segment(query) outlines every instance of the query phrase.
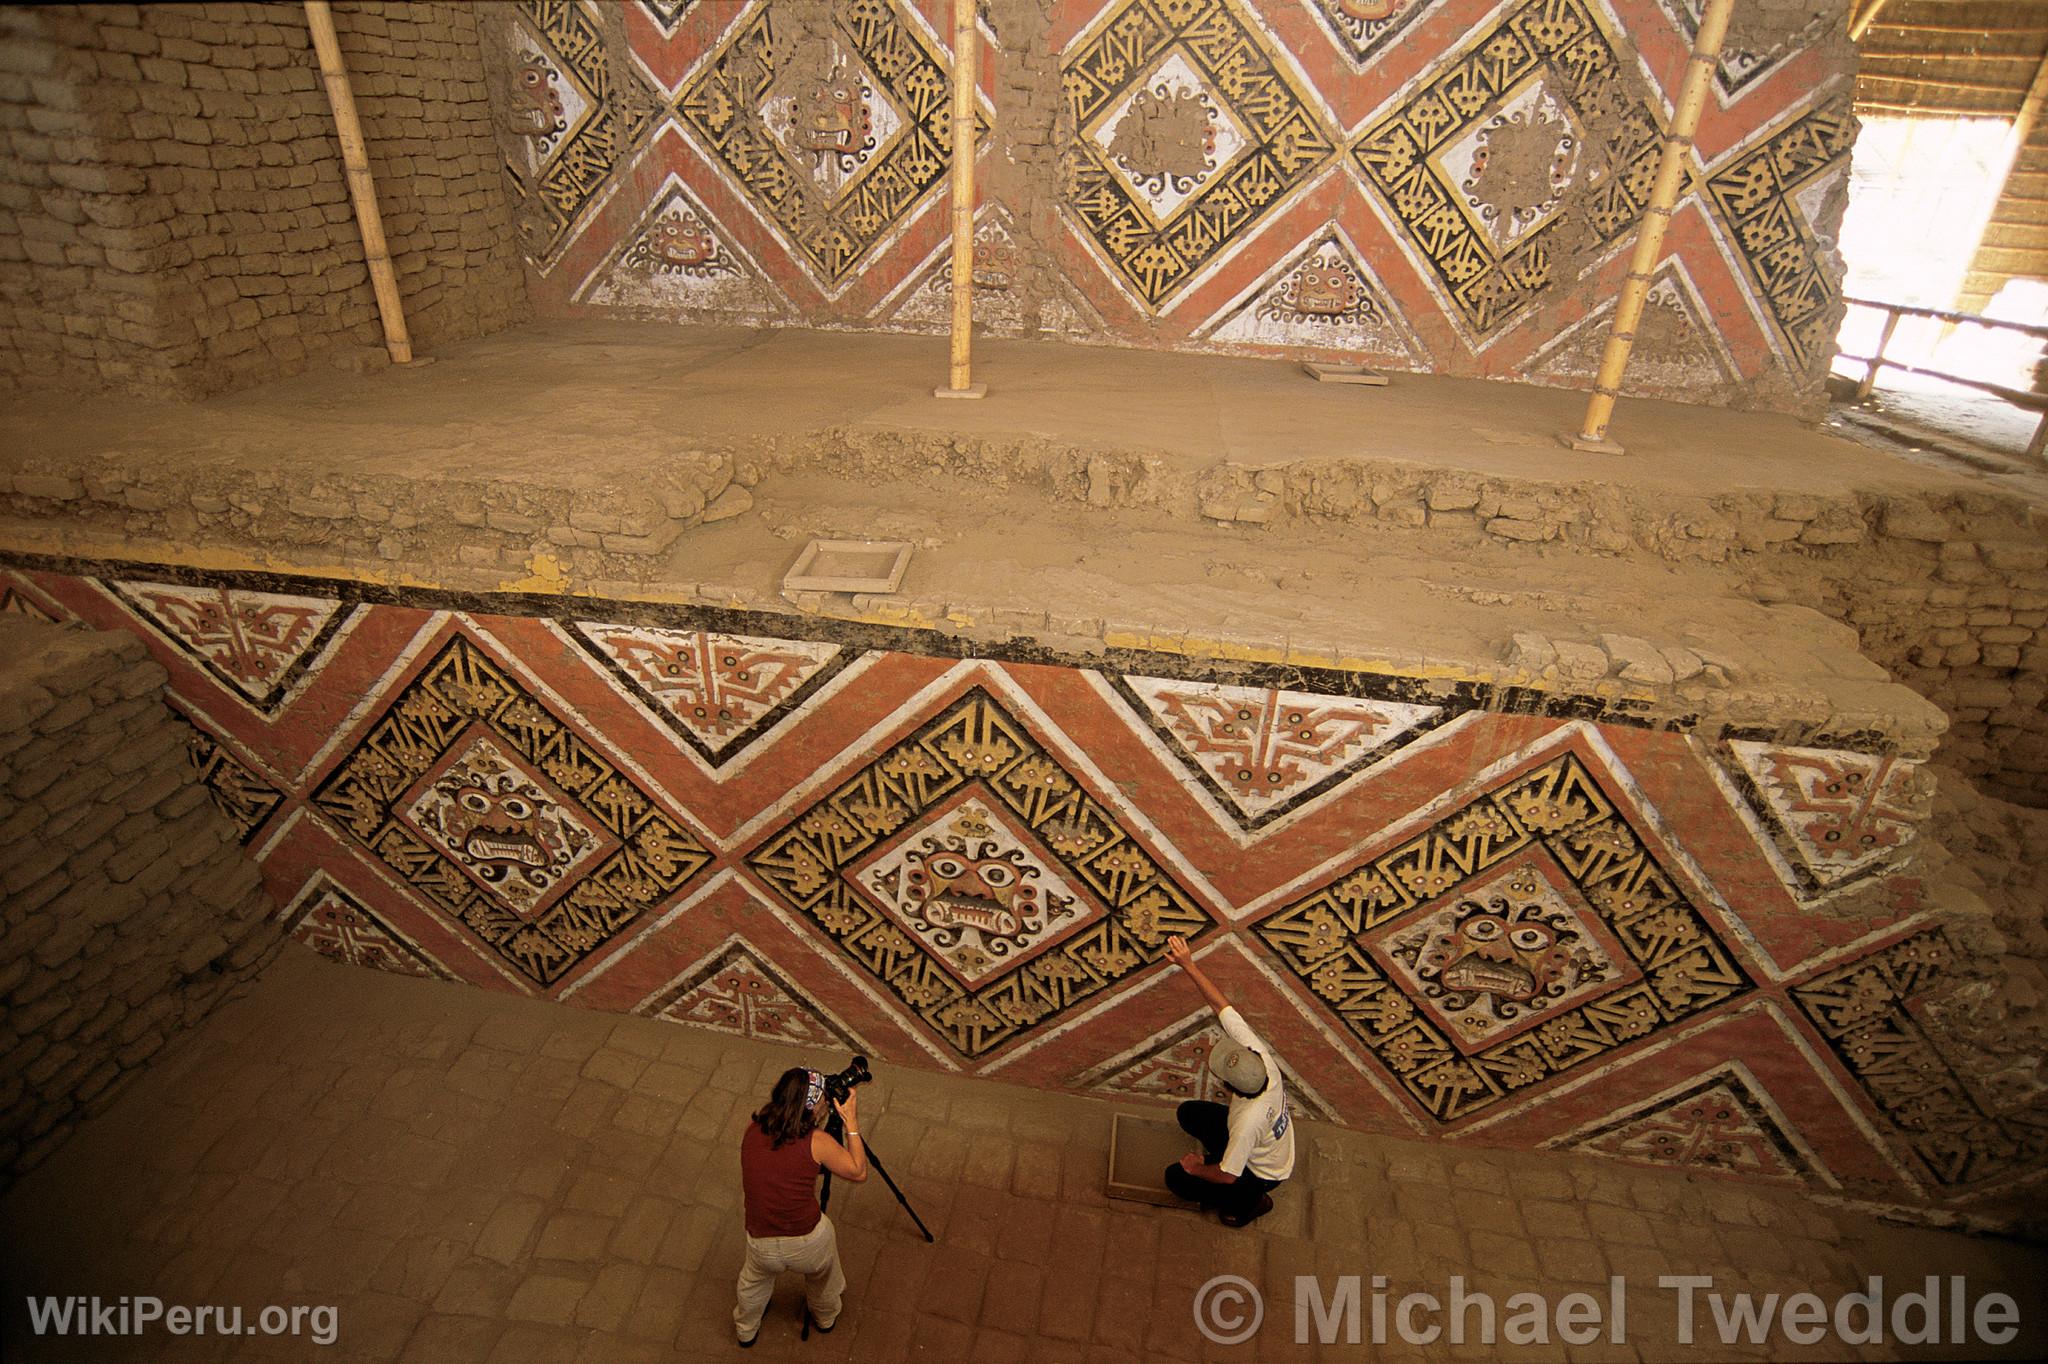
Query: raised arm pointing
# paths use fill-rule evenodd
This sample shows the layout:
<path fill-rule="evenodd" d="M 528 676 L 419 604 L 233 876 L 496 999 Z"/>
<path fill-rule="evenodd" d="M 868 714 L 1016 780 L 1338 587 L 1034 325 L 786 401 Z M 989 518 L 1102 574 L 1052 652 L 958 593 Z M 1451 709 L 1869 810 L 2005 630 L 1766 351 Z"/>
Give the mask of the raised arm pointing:
<path fill-rule="evenodd" d="M 1189 976 L 1197 987 L 1210 1007 L 1220 1015 L 1223 1010 L 1229 1007 L 1229 1001 L 1194 960 L 1192 952 L 1185 938 L 1179 935 L 1173 935 L 1168 938 L 1169 954 L 1173 962 Z"/>

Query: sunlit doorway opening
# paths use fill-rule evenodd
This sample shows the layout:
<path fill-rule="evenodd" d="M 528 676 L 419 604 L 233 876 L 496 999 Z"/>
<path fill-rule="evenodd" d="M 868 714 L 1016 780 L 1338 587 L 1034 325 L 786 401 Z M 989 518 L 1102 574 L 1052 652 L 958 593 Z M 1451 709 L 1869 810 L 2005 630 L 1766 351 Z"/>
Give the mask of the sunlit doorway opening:
<path fill-rule="evenodd" d="M 1872 117 L 1864 119 L 1854 152 L 1849 201 L 1839 239 L 1845 265 L 1844 293 L 1849 297 L 1953 311 L 2015 151 L 2010 121 L 2004 119 Z M 2032 389 L 2042 341 L 2026 334 L 1919 317 L 1902 317 L 1883 351 L 1890 361 L 2024 390 Z M 1878 376 L 1878 388 L 1901 395 L 1900 407 L 1961 434 L 2002 446 L 2025 438 L 2039 418 L 1984 393 L 1889 367 Z M 1981 312 L 1986 317 L 2035 324 L 2048 322 L 2048 283 L 2036 280 L 2010 280 Z M 1880 311 L 1850 307 L 1837 340 L 1841 356 L 1874 354 L 1886 319 Z M 1847 378 L 1863 379 L 1865 365 L 1838 356 L 1833 368 Z"/>

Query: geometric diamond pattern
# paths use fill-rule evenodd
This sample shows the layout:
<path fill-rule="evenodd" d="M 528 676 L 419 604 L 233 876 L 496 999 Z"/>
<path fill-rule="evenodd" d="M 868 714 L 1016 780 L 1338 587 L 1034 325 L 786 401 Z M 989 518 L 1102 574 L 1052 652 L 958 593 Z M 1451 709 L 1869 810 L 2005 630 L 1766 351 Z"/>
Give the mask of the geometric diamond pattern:
<path fill-rule="evenodd" d="M 1227 1103 L 1231 1093 L 1207 1066 L 1208 1057 L 1222 1035 L 1210 1013 L 1195 1013 L 1072 1080 L 1074 1088 L 1118 1096 L 1169 1101 L 1202 1100 Z M 1278 1064 L 1286 1084 L 1289 1107 L 1296 1115 L 1327 1119 L 1331 1114 L 1303 1083 L 1283 1058 Z"/>
<path fill-rule="evenodd" d="M 1883 873 L 1896 864 L 1929 813 L 1932 785 L 1920 764 L 1890 755 L 1786 745 L 1756 740 L 1730 739 L 1719 746 L 1722 766 L 1742 798 L 1740 813 L 1780 854 L 1778 861 L 1789 887 L 1800 899 L 1812 899 Z"/>
<path fill-rule="evenodd" d="M 1304 0 L 1328 29 L 1354 67 L 1363 69 L 1380 53 L 1399 40 L 1403 31 L 1420 15 L 1435 4 L 1438 0 Z"/>
<path fill-rule="evenodd" d="M 430 979 L 454 979 L 453 974 L 351 894 L 318 873 L 280 915 L 286 934 L 334 962 Z"/>
<path fill-rule="evenodd" d="M 1988 1198 L 2048 1157 L 2048 1108 L 1978 1084 L 1983 1059 L 1954 1025 L 1976 977 L 1947 965 L 1948 946 L 1901 900 L 1836 892 L 1899 871 L 1923 807 L 1913 764 L 1884 753 L 1882 737 L 1792 747 L 1765 733 L 1705 739 L 1606 712 L 1595 698 L 1508 696 L 1497 713 L 1471 685 L 1130 651 L 1057 663 L 1038 644 L 984 642 L 970 661 L 933 655 L 927 638 L 899 628 L 713 608 L 616 603 L 535 599 L 529 617 L 487 615 L 473 598 L 408 587 L 402 604 L 258 574 L 76 567 L 163 588 L 165 600 L 274 622 L 290 703 L 256 712 L 245 679 L 168 659 L 164 627 L 96 577 L 10 567 L 4 582 L 47 613 L 144 637 L 173 670 L 172 705 L 200 725 L 193 760 L 272 884 L 308 887 L 289 908 L 293 934 L 339 960 L 555 996 L 805 1046 L 1151 1099 L 1203 1093 L 1210 1024 L 1174 993 L 1163 944 L 1176 931 L 1196 938 L 1231 996 L 1286 1055 L 1295 1102 L 1355 1126 L 1429 1123 L 1447 1139 L 1558 1147 L 1878 1199 Z M 289 614 L 307 605 L 338 632 L 311 648 Z"/>
<path fill-rule="evenodd" d="M 2037 1172 L 2048 1157 L 2048 1104 L 2037 1097 L 2019 1111 L 1999 1111 L 1974 1092 L 1943 1057 L 1926 1024 L 1924 1009 L 1955 961 L 1955 950 L 1939 929 L 1917 933 L 1808 981 L 1792 992 L 1801 1008 L 1879 1111 L 1900 1129 L 1902 1144 L 1928 1176 L 1943 1186 L 1975 1185 L 2010 1175 Z"/>
<path fill-rule="evenodd" d="M 1312 694 L 1279 688 L 1257 688 L 1126 675 L 1111 677 L 1112 686 L 1208 791 L 1248 829 L 1259 829 L 1331 790 L 1447 717 L 1444 707 Z"/>
<path fill-rule="evenodd" d="M 815 924 L 964 1057 L 979 1057 L 1033 1024 L 1163 957 L 1168 935 L 1201 933 L 1212 919 L 1024 725 L 989 693 L 977 687 L 803 812 L 746 860 L 775 892 Z M 885 884 L 862 877 L 871 854 L 929 838 L 930 904 L 951 897 L 962 907 L 921 934 L 907 927 Z M 986 928 L 969 924 L 977 901 L 992 903 L 986 869 L 1009 865 L 1018 882 L 1044 881 L 1038 911 L 1015 902 L 986 912 Z M 988 833 L 926 834 L 963 796 L 976 802 Z M 974 927 L 974 947 L 1001 961 L 963 978 L 961 957 L 942 955 L 953 936 Z M 1023 942 L 997 953 L 1004 907 L 1018 926 L 1032 925 Z M 1054 905 L 1067 899 L 1057 939 L 1030 937 L 1049 929 Z M 938 865 L 948 853 L 962 865 Z"/>
<path fill-rule="evenodd" d="M 1340 228 L 1327 228 L 1273 270 L 1233 308 L 1226 309 L 1203 332 L 1212 342 L 1336 350 L 1387 358 L 1405 368 L 1426 369 L 1428 356 L 1408 330 L 1397 308 Z"/>
<path fill-rule="evenodd" d="M 1642 843 L 1623 806 L 1608 796 L 1579 758 L 1567 754 L 1477 797 L 1395 849 L 1339 875 L 1261 922 L 1256 931 L 1313 997 L 1393 1073 L 1411 1098 L 1439 1123 L 1455 1122 L 1566 1070 L 1580 1067 L 1750 989 L 1747 977 L 1714 932 Z M 1569 922 L 1598 925 L 1631 967 L 1581 1003 L 1538 1014 L 1533 1028 L 1489 1042 L 1434 1015 L 1417 970 L 1405 979 L 1376 960 L 1377 930 L 1404 931 L 1463 895 L 1482 910 L 1491 906 L 1481 874 L 1511 864 L 1535 870 L 1551 885 L 1574 890 Z"/>
<path fill-rule="evenodd" d="M 574 636 L 614 675 L 650 704 L 651 709 L 709 764 L 719 766 L 798 707 L 849 663 L 853 653 L 835 644 L 581 621 L 573 623 Z"/>
<path fill-rule="evenodd" d="M 650 201 L 638 224 L 623 235 L 620 245 L 577 287 L 576 302 L 609 307 L 652 308 L 664 307 L 715 312 L 732 319 L 761 322 L 786 316 L 789 306 L 751 258 L 714 224 L 716 219 L 672 172 Z"/>
<path fill-rule="evenodd" d="M 276 712 L 349 616 L 348 604 L 336 598 L 147 581 L 115 580 L 105 586 L 160 637 L 230 688 L 238 699 L 266 714 Z"/>
<path fill-rule="evenodd" d="M 711 860 L 708 852 L 622 769 L 467 639 L 456 637 L 386 706 L 379 718 L 319 787 L 313 804 L 403 880 L 537 984 L 551 984 L 646 912 L 674 896 Z"/>
<path fill-rule="evenodd" d="M 13 584 L 0 579 L 0 614 L 18 614 L 53 624 L 58 623 L 58 617 Z"/>
<path fill-rule="evenodd" d="M 512 25 L 515 66 L 508 86 L 500 91 L 507 170 L 524 191 L 527 253 L 543 273 L 553 268 L 569 238 L 643 134 L 653 125 L 657 107 L 651 90 L 629 62 L 613 64 L 597 15 L 576 0 L 518 0 Z"/>
<path fill-rule="evenodd" d="M 1319 169 L 1336 148 L 1302 93 L 1230 0 L 1123 0 L 1062 58 L 1064 89 L 1075 134 L 1064 150 L 1068 209 L 1144 304 L 1155 308 L 1186 284 L 1194 273 Z"/>
<path fill-rule="evenodd" d="M 1642 1163 L 1777 1181 L 1802 1182 L 1812 1176 L 1809 1159 L 1783 1129 L 1772 1105 L 1742 1066 L 1731 1064 L 1693 1079 L 1676 1090 L 1618 1111 L 1593 1123 L 1564 1145 L 1572 1150 Z"/>
<path fill-rule="evenodd" d="M 1709 174 L 1709 191 L 1730 227 L 1744 267 L 1759 288 L 1768 313 L 1796 366 L 1804 367 L 1831 354 L 1839 281 L 1827 267 L 1805 204 L 1812 199 L 1804 192 L 1839 176 L 1846 168 L 1857 122 L 1849 98 L 1842 97 L 1801 112 L 1749 151 Z"/>
<path fill-rule="evenodd" d="M 1741 30 L 1730 32 L 1723 46 L 1716 73 L 1722 103 L 1770 75 L 1827 32 L 1830 22 L 1838 18 L 1828 6 L 1813 6 L 1805 25 L 1796 31 L 1773 34 L 1777 43 L 1769 48 L 1745 46 Z M 1689 47 L 1696 43 L 1700 18 L 1706 0 L 1657 0 L 1660 7 L 1684 36 Z"/>
<path fill-rule="evenodd" d="M 1622 243 L 1640 220 L 1700 0 L 1617 7 L 1600 0 L 1512 0 L 1453 24 L 1438 0 L 1075 0 L 1050 10 L 1041 54 L 984 43 L 977 101 L 1029 86 L 1052 153 L 984 186 L 976 222 L 1008 213 L 1009 257 L 994 232 L 974 311 L 996 329 L 1221 352 L 1271 347 L 1488 377 L 1586 383 L 1577 355 L 1558 357 L 1559 328 L 1602 334 Z M 748 326 L 797 314 L 827 327 L 944 328 L 942 205 L 950 155 L 950 54 L 934 7 L 905 0 L 746 0 L 709 7 L 684 0 L 524 0 L 492 11 L 493 40 L 508 58 L 491 91 L 505 157 L 545 300 Z M 1825 362 L 1840 273 L 1829 240 L 1847 162 L 1846 46 L 1824 36 L 1832 16 L 1816 8 L 1804 26 L 1736 21 L 1686 175 L 1668 247 L 1698 307 L 1657 310 L 1663 337 L 1727 377 L 1705 387 L 1643 353 L 1628 382 L 1644 395 L 1714 403 L 1743 390 L 1768 407 L 1795 403 Z"/>
<path fill-rule="evenodd" d="M 285 800 L 284 793 L 257 776 L 214 736 L 195 725 L 188 741 L 188 755 L 199 781 L 206 787 L 216 808 L 237 828 L 240 843 L 246 845 L 264 823 Z"/>
<path fill-rule="evenodd" d="M 793 984 L 736 936 L 691 968 L 640 1010 L 648 1016 L 736 1035 L 819 1048 L 862 1050 L 866 1048 L 803 996 Z"/>
<path fill-rule="evenodd" d="M 1440 285 L 1457 318 L 1478 342 L 1497 334 L 1535 302 L 1568 250 L 1597 251 L 1634 229 L 1647 202 L 1660 151 L 1660 121 L 1648 104 L 1632 93 L 1614 46 L 1584 0 L 1526 0 L 1463 45 L 1460 54 L 1364 134 L 1353 153 L 1368 185 L 1385 200 L 1411 246 Z M 1548 117 L 1559 138 L 1596 138 L 1606 151 L 1606 169 L 1552 164 L 1524 167 L 1518 181 L 1499 176 L 1499 167 L 1474 168 L 1473 138 L 1527 133 Z M 1567 175 L 1566 185 L 1532 189 L 1554 173 Z"/>
<path fill-rule="evenodd" d="M 1670 259 L 1657 271 L 1647 294 L 1623 388 L 1623 392 L 1707 404 L 1730 393 L 1740 382 L 1708 310 L 1677 259 Z M 1614 314 L 1615 304 L 1610 299 L 1536 349 L 1523 370 L 1531 381 L 1570 387 L 1590 387 L 1597 375 Z"/>
<path fill-rule="evenodd" d="M 849 280 L 862 258 L 946 177 L 950 163 L 949 64 L 895 0 L 829 0 L 818 17 L 829 15 L 824 47 L 808 54 L 813 64 L 799 71 L 792 64 L 802 57 L 771 5 L 758 5 L 681 92 L 676 106 L 682 121 L 759 213 L 780 229 L 824 286 L 834 292 Z"/>

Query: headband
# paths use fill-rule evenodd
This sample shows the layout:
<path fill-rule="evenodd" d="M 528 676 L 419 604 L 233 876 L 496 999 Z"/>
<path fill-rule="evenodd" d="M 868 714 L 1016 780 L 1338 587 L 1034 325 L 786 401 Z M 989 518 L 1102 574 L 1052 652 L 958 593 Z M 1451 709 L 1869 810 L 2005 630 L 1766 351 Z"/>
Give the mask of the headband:
<path fill-rule="evenodd" d="M 807 1084 L 804 1107 L 806 1112 L 815 1109 L 825 1090 L 825 1076 L 820 1072 L 813 1070 L 807 1070 Z"/>

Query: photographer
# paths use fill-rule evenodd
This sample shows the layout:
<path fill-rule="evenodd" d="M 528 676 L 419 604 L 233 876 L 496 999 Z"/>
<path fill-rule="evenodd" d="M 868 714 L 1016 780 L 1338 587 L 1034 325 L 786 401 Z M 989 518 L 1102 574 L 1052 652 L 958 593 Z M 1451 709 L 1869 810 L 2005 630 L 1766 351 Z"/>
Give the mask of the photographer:
<path fill-rule="evenodd" d="M 749 1347 L 754 1343 L 778 1273 L 788 1270 L 803 1273 L 811 1322 L 821 1333 L 832 1331 L 839 1314 L 845 1281 L 837 1252 L 835 1228 L 820 1206 L 816 1187 L 821 1168 L 854 1183 L 866 1181 L 869 1165 L 858 1128 L 855 1095 L 850 1088 L 833 1104 L 844 1124 L 845 1146 L 822 1128 L 828 1112 L 827 1076 L 799 1066 L 782 1073 L 767 1103 L 754 1114 L 741 1145 L 747 1249 L 739 1276 L 733 1317 L 739 1345 Z"/>
<path fill-rule="evenodd" d="M 1177 934 L 1168 939 L 1170 959 L 1187 974 L 1216 1013 L 1226 1037 L 1213 1047 L 1207 1068 L 1234 1093 L 1228 1106 L 1194 1099 L 1179 1104 L 1178 1119 L 1182 1129 L 1202 1143 L 1202 1154 L 1191 1153 L 1165 1171 L 1165 1183 L 1176 1195 L 1217 1210 L 1224 1225 L 1241 1228 L 1273 1209 L 1270 1192 L 1291 1175 L 1294 1163 L 1294 1136 L 1277 1059 L 1195 961 L 1186 940 Z"/>

